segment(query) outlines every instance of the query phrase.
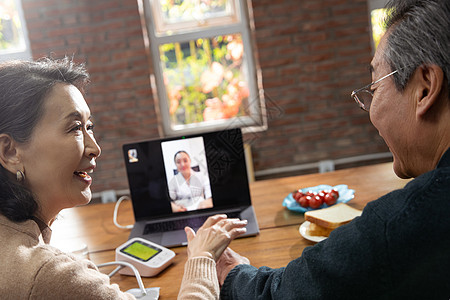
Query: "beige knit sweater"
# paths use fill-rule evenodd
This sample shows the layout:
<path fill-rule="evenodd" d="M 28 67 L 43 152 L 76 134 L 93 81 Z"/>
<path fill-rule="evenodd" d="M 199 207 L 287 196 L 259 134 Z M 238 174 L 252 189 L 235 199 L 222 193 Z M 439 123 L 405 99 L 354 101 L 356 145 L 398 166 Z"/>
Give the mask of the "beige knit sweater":
<path fill-rule="evenodd" d="M 100 273 L 94 264 L 88 260 L 84 260 L 63 252 L 49 245 L 51 231 L 48 227 L 41 232 L 36 222 L 31 219 L 21 223 L 15 223 L 0 214 L 0 299 L 85 299 L 136 299 L 130 294 L 121 292 L 116 284 L 111 284 L 107 275 Z"/>
<path fill-rule="evenodd" d="M 195 258 L 188 259 L 185 265 L 184 275 L 178 297 L 178 300 L 192 300 L 196 299 L 201 300 L 219 299 L 219 294 L 220 290 L 218 281 L 215 261 L 213 259 L 205 257 L 193 257 Z"/>

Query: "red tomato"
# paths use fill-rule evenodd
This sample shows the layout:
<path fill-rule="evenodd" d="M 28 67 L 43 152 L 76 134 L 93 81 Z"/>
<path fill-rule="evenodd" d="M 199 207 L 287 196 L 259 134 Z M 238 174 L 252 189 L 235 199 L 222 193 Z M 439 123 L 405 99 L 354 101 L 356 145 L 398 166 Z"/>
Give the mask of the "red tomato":
<path fill-rule="evenodd" d="M 329 194 L 333 195 L 334 198 L 335 196 L 336 201 L 339 197 L 339 192 L 336 190 L 334 189 L 330 191 Z"/>
<path fill-rule="evenodd" d="M 311 196 L 312 197 L 316 195 L 316 193 L 312 191 L 308 191 L 306 194 L 307 196 Z"/>
<path fill-rule="evenodd" d="M 314 209 L 316 209 L 320 207 L 323 203 L 320 197 L 316 195 L 317 196 L 312 197 L 310 201 L 309 202 L 309 206 Z"/>
<path fill-rule="evenodd" d="M 296 202 L 299 202 L 299 200 L 303 195 L 303 193 L 301 192 L 297 192 L 299 191 L 293 193 L 293 197 Z"/>
<path fill-rule="evenodd" d="M 337 197 L 336 199 L 332 193 L 327 193 L 329 194 L 326 194 L 324 198 L 324 202 L 329 206 L 333 205 L 334 204 L 337 202 Z"/>
<path fill-rule="evenodd" d="M 324 191 L 321 191 L 316 195 L 319 196 L 321 199 L 323 203 L 324 199 L 324 198 L 326 194 Z"/>
<path fill-rule="evenodd" d="M 314 192 L 310 190 L 304 193 L 300 188 L 299 190 L 293 191 L 292 195 L 295 201 L 300 205 L 305 208 L 310 207 L 316 209 L 323 205 L 324 203 L 328 206 L 334 205 L 337 201 L 339 197 L 339 193 L 336 189 L 328 190 L 322 190 L 318 192 Z"/>
<path fill-rule="evenodd" d="M 301 206 L 305 208 L 309 207 L 309 203 L 312 198 L 311 196 L 307 196 L 303 195 L 305 196 L 300 197 L 299 202 L 298 202 Z"/>

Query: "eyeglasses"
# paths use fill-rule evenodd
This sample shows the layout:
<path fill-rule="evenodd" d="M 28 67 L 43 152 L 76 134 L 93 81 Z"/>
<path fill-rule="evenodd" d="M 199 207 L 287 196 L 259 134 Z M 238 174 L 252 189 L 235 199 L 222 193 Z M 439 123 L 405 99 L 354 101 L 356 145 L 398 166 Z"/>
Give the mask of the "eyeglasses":
<path fill-rule="evenodd" d="M 373 98 L 373 93 L 370 87 L 375 84 L 392 75 L 399 71 L 397 70 L 394 71 L 375 81 L 359 89 L 354 91 L 351 93 L 351 97 L 357 102 L 361 109 L 362 109 L 368 112 Z"/>

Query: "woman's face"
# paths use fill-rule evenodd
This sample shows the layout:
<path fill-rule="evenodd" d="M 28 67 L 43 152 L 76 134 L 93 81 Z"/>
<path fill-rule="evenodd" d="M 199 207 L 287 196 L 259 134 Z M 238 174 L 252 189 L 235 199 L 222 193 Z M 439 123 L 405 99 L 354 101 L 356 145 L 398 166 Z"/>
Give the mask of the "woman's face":
<path fill-rule="evenodd" d="M 190 175 L 191 162 L 190 158 L 186 153 L 182 152 L 181 152 L 177 154 L 175 158 L 175 162 L 177 167 L 177 170 L 185 176 L 186 175 Z"/>
<path fill-rule="evenodd" d="M 100 155 L 101 151 L 94 137 L 90 111 L 88 106 L 81 92 L 73 85 L 59 83 L 54 86 L 44 102 L 44 114 L 33 131 L 31 140 L 22 146 L 21 156 L 27 185 L 36 196 L 40 207 L 40 216 L 48 220 L 52 219 L 62 209 L 88 203 L 91 198 L 90 186 L 93 179 L 88 175 L 94 171 L 96 164 L 96 158 Z"/>

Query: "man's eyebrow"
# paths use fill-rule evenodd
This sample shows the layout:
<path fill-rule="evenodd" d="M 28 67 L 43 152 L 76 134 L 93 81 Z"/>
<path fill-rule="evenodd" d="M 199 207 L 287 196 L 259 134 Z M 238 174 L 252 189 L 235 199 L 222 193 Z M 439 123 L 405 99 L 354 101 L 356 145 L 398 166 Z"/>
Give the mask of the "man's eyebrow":
<path fill-rule="evenodd" d="M 372 64 L 371 63 L 368 67 L 369 72 L 372 74 L 374 72 L 374 68 Z"/>

